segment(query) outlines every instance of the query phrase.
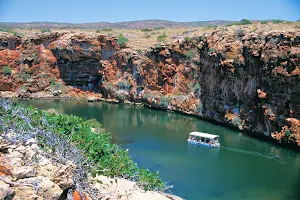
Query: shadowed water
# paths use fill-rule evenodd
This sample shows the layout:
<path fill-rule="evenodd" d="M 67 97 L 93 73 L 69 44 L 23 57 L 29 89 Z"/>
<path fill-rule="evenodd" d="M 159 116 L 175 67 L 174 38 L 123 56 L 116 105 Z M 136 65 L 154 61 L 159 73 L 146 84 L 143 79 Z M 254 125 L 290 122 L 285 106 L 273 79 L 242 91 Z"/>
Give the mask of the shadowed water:
<path fill-rule="evenodd" d="M 240 132 L 232 130 L 200 120 L 196 118 L 176 113 L 131 106 L 102 103 L 90 103 L 78 101 L 36 100 L 15 100 L 23 105 L 32 105 L 41 109 L 48 109 L 53 108 L 64 113 L 80 116 L 88 119 L 95 118 L 102 124 L 104 128 L 112 133 L 114 142 L 121 144 L 123 148 L 128 148 L 133 159 L 139 166 L 160 172 L 160 176 L 170 185 L 174 185 L 173 193 L 187 199 L 196 200 L 200 199 L 223 200 L 261 200 L 300 200 L 300 154 L 292 151 L 248 136 Z M 221 148 L 214 149 L 190 145 L 186 141 L 188 133 L 193 131 L 199 131 L 220 135 Z"/>

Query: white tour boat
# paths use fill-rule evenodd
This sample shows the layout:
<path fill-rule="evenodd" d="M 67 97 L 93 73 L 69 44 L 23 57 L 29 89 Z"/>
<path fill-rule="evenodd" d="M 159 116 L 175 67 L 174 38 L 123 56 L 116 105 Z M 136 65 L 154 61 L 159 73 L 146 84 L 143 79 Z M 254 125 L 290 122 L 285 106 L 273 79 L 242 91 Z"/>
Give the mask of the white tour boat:
<path fill-rule="evenodd" d="M 219 137 L 220 136 L 211 134 L 199 132 L 191 132 L 190 134 L 189 132 L 189 137 L 187 141 L 188 141 L 189 144 L 193 144 L 203 146 L 214 148 L 220 147 L 219 138 Z"/>

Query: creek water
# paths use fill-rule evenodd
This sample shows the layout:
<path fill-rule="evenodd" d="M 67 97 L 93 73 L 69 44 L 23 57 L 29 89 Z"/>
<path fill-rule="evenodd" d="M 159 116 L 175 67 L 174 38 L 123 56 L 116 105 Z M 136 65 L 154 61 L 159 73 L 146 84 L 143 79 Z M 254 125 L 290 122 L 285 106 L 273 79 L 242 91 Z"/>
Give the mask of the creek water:
<path fill-rule="evenodd" d="M 24 106 L 32 105 L 35 107 L 46 110 L 52 108 L 64 113 L 76 115 L 88 119 L 95 118 L 112 134 L 114 142 L 120 144 L 123 148 L 128 149 L 133 159 L 140 167 L 147 168 L 153 171 L 159 171 L 160 177 L 170 185 L 175 185 L 171 190 L 174 194 L 190 200 L 206 199 L 217 200 L 300 200 L 300 153 L 263 141 L 248 136 L 243 133 L 204 121 L 197 118 L 177 113 L 150 109 L 142 107 L 110 104 L 101 102 L 91 103 L 81 101 L 59 100 L 14 100 Z M 221 148 L 206 148 L 187 144 L 188 133 L 194 131 L 205 132 L 220 135 Z"/>

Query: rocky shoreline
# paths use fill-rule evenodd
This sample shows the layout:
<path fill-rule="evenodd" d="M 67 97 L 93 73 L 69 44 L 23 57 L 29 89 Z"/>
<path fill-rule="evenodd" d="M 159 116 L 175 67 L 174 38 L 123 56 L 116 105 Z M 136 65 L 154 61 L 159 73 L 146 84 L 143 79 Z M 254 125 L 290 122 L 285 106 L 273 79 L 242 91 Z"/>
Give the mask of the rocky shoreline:
<path fill-rule="evenodd" d="M 76 166 L 70 160 L 63 163 L 50 159 L 48 153 L 41 150 L 34 139 L 29 139 L 26 144 L 14 144 L 8 145 L 8 142 L 1 137 L 0 146 L 0 199 L 24 199 L 29 200 L 44 199 L 51 200 L 66 199 L 71 200 L 70 195 L 77 200 L 80 193 L 75 189 L 76 187 L 73 179 Z M 122 178 L 110 178 L 101 175 L 94 178 L 89 177 L 89 181 L 94 183 L 89 190 L 95 190 L 99 192 L 93 195 L 98 197 L 96 198 L 107 199 L 128 199 L 137 200 L 141 199 L 174 200 L 179 200 L 182 199 L 173 195 L 149 191 L 145 191 L 139 187 L 138 187 L 136 183 Z M 85 200 L 90 199 L 94 199 L 84 192 L 81 193 Z"/>

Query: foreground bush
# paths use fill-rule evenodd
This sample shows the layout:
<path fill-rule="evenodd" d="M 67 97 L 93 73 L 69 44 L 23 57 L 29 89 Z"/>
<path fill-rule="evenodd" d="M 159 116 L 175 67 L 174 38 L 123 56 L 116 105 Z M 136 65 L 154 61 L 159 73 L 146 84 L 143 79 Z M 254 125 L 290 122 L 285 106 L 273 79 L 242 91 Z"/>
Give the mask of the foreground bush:
<path fill-rule="evenodd" d="M 8 66 L 4 66 L 2 69 L 2 74 L 6 76 L 10 76 L 12 73 L 12 69 Z"/>
<path fill-rule="evenodd" d="M 41 33 L 51 32 L 52 31 L 48 28 L 41 28 Z"/>
<path fill-rule="evenodd" d="M 85 163 L 88 163 L 90 173 L 94 176 L 97 174 L 101 174 L 112 177 L 121 177 L 137 181 L 138 184 L 146 190 L 162 190 L 165 186 L 164 182 L 158 177 L 158 173 L 153 173 L 148 170 L 138 168 L 137 164 L 133 162 L 128 153 L 128 151 L 121 149 L 117 144 L 111 144 L 111 135 L 103 129 L 101 128 L 101 124 L 94 120 L 89 120 L 87 121 L 82 118 L 71 115 L 59 114 L 45 112 L 32 107 L 24 108 L 16 104 L 4 100 L 0 100 L 0 131 L 9 133 L 12 130 L 19 135 L 15 138 L 22 141 L 25 138 L 33 137 L 35 132 L 40 146 L 47 151 L 55 152 L 55 150 L 61 142 L 54 144 L 48 141 L 61 137 L 65 140 L 63 141 L 68 141 L 74 146 L 81 151 L 86 160 Z M 49 134 L 45 133 L 51 133 L 56 136 L 53 138 L 49 138 Z M 69 152 L 71 147 L 65 147 L 64 151 Z M 95 128 L 92 131 L 91 127 Z M 75 157 L 80 155 L 74 155 Z"/>
<path fill-rule="evenodd" d="M 125 46 L 128 41 L 129 41 L 128 38 L 124 37 L 124 35 L 122 34 L 120 34 L 117 41 L 118 45 L 123 46 Z"/>

